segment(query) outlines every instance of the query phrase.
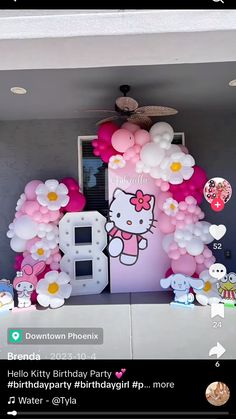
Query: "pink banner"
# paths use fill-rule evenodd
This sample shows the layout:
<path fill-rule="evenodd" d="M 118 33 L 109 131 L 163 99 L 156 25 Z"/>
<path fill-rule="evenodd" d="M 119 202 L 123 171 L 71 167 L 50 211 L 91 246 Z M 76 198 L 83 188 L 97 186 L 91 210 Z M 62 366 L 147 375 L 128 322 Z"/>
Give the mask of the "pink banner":
<path fill-rule="evenodd" d="M 139 292 L 158 291 L 163 289 L 160 286 L 160 279 L 165 277 L 165 272 L 170 266 L 170 262 L 168 257 L 162 247 L 163 235 L 158 228 L 157 211 L 158 190 L 155 184 L 155 180 L 149 176 L 144 174 L 137 174 L 132 163 L 127 162 L 125 168 L 116 170 L 109 168 L 109 187 L 110 219 L 106 225 L 106 229 L 110 237 L 109 249 L 110 259 L 110 280 L 112 293 L 131 292 Z"/>

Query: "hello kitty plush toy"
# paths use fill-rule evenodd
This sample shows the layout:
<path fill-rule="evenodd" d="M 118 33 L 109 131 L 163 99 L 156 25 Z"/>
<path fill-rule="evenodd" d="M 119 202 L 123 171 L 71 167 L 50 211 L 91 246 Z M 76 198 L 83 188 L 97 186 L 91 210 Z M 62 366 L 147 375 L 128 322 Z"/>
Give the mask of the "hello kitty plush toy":
<path fill-rule="evenodd" d="M 109 212 L 110 221 L 107 222 L 105 228 L 108 233 L 112 238 L 109 244 L 108 250 L 110 257 L 119 257 L 120 262 L 125 265 L 133 265 L 138 261 L 139 255 L 139 251 L 147 248 L 149 242 L 141 235 L 148 233 L 154 225 L 154 213 L 155 199 L 154 195 L 144 194 L 141 190 L 137 190 L 135 194 L 125 192 L 118 188 L 114 192 L 112 201 L 110 205 Z"/>
<path fill-rule="evenodd" d="M 45 268 L 45 262 L 41 261 L 32 266 L 30 265 L 25 265 L 20 272 L 17 272 L 16 276 L 13 282 L 13 288 L 17 291 L 18 299 L 18 308 L 27 308 L 31 306 L 31 296 L 33 292 L 36 288 L 37 282 L 37 275 L 42 272 Z"/>

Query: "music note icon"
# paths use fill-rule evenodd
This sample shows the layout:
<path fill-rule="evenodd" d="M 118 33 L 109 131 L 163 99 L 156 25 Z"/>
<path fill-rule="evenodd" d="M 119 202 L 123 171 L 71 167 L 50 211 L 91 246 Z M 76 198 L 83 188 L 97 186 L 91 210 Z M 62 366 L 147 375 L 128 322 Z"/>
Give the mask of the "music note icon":
<path fill-rule="evenodd" d="M 8 402 L 8 404 L 15 404 L 15 396 L 10 396 Z"/>

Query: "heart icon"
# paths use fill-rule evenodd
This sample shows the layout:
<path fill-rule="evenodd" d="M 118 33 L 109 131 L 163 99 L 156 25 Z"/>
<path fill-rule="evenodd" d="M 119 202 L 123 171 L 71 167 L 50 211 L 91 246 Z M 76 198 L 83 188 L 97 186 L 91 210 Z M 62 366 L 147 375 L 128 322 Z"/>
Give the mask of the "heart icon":
<path fill-rule="evenodd" d="M 213 238 L 217 240 L 219 240 L 225 235 L 227 230 L 225 225 L 214 225 L 214 224 L 210 226 L 209 231 Z"/>
<path fill-rule="evenodd" d="M 123 376 L 123 373 L 121 372 L 115 372 L 116 377 L 119 379 Z"/>
<path fill-rule="evenodd" d="M 126 371 L 127 370 L 123 368 L 122 370 L 121 368 L 121 372 L 124 374 Z"/>

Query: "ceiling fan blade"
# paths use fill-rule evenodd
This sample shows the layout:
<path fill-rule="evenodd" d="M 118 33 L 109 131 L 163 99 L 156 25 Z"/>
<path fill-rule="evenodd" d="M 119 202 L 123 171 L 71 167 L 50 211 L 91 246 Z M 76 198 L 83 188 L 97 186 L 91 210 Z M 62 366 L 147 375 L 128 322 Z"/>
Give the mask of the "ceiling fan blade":
<path fill-rule="evenodd" d="M 127 119 L 128 121 L 138 125 L 142 128 L 145 129 L 149 130 L 149 129 L 153 123 L 153 121 L 148 116 L 139 114 L 138 113 L 134 113 L 132 116 Z"/>
<path fill-rule="evenodd" d="M 119 109 L 123 111 L 128 111 L 132 112 L 136 110 L 138 107 L 138 102 L 134 99 L 130 97 L 118 97 L 116 100 L 116 104 Z"/>
<path fill-rule="evenodd" d="M 96 123 L 96 125 L 101 125 L 102 123 L 109 122 L 113 120 L 119 119 L 119 116 L 111 116 L 113 117 L 109 117 L 101 120 Z"/>
<path fill-rule="evenodd" d="M 144 106 L 136 109 L 135 113 L 143 114 L 147 116 L 158 116 L 173 115 L 178 113 L 178 111 L 176 109 L 168 107 L 160 106 Z"/>

